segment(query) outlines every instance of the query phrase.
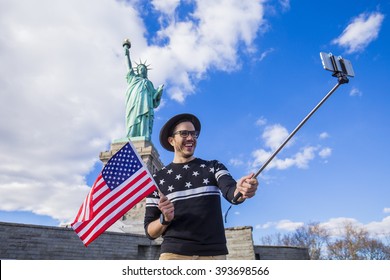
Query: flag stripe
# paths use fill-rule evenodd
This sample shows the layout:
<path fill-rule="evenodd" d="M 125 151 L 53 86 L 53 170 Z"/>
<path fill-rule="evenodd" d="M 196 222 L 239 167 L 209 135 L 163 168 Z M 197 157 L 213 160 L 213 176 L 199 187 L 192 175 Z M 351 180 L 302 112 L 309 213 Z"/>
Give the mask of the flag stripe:
<path fill-rule="evenodd" d="M 116 221 L 128 211 L 137 203 L 144 197 L 139 198 L 140 195 L 144 195 L 146 196 L 156 189 L 153 186 L 152 188 L 148 188 L 142 192 L 137 193 L 137 197 L 132 198 L 130 203 L 128 204 L 123 204 L 119 207 L 117 208 L 117 212 L 112 212 L 108 215 L 107 214 L 96 222 L 94 227 L 92 231 L 90 231 L 82 236 L 82 239 L 83 237 L 85 243 L 88 244 L 92 241 L 109 227 L 108 222 L 112 220 L 112 221 Z M 124 201 L 129 198 L 131 194 L 129 196 L 124 198 L 123 201 Z"/>
<path fill-rule="evenodd" d="M 82 205 L 79 210 L 79 211 L 76 217 L 76 220 L 81 221 L 87 219 L 89 219 L 89 215 L 91 212 L 89 211 L 89 207 L 88 207 L 91 195 L 91 193 L 89 193 L 85 199 Z"/>
<path fill-rule="evenodd" d="M 101 210 L 109 210 L 109 208 L 105 209 L 104 208 L 100 208 L 95 210 L 94 211 L 94 219 L 98 218 L 97 216 L 99 215 Z M 78 231 L 76 232 L 81 232 L 83 229 L 89 225 L 91 226 L 93 226 L 88 223 L 84 223 L 78 227 L 77 228 Z M 136 187 L 137 186 L 126 185 L 122 188 L 118 188 L 118 190 L 124 189 L 122 190 L 127 191 L 132 187 Z M 117 192 L 113 191 L 114 193 L 112 194 L 110 193 L 107 198 L 107 200 L 108 200 L 114 196 L 115 199 Z M 108 189 L 106 185 L 102 186 L 106 189 Z M 105 201 L 104 197 L 103 199 L 100 199 Z M 132 181 L 129 183 L 133 183 Z M 88 229 L 89 228 L 85 229 L 88 230 Z M 114 204 L 113 206 L 115 206 Z M 112 203 L 112 200 L 111 201 Z"/>
<path fill-rule="evenodd" d="M 118 197 L 120 200 L 120 196 L 127 192 L 131 192 L 135 189 L 133 188 L 138 188 L 140 177 L 138 176 L 128 184 L 122 188 L 117 189 L 121 191 L 113 194 L 114 195 L 109 194 L 106 200 L 103 201 L 107 202 L 104 206 L 97 208 L 99 209 L 94 210 L 94 217 L 93 221 L 99 219 L 101 215 L 103 215 L 105 211 L 111 211 L 109 210 L 115 208 L 116 204 L 120 204 L 120 201 L 118 201 Z M 89 223 L 83 223 L 82 228 L 78 229 L 78 233 L 79 231 L 82 236 L 84 233 L 84 231 L 88 231 L 91 226 L 92 228 L 93 224 Z M 137 185 L 132 185 L 132 184 L 136 184 Z"/>
<path fill-rule="evenodd" d="M 93 201 L 100 200 L 94 205 L 93 209 L 98 212 L 103 208 L 129 190 L 136 187 L 134 184 L 138 183 L 146 174 L 146 171 L 144 171 L 140 174 L 136 173 L 131 177 L 123 183 L 123 187 L 119 188 L 114 189 L 116 190 L 110 191 L 107 187 L 107 189 L 109 193 L 107 194 L 103 197 L 100 196 L 96 198 L 97 199 Z"/>
<path fill-rule="evenodd" d="M 85 245 L 89 244 L 91 242 L 99 235 L 104 231 L 113 223 L 128 211 L 145 196 L 152 192 L 155 188 L 154 183 L 150 178 L 146 178 L 146 180 L 141 182 L 128 190 L 127 195 L 125 192 L 125 196 L 114 201 L 106 207 L 100 209 L 94 213 L 94 217 L 91 221 L 84 222 L 74 226 L 75 231 L 80 237 L 83 241 Z M 113 217 L 113 208 L 115 211 L 119 211 L 117 215 Z M 110 224 L 106 224 L 112 220 L 113 222 Z"/>
<path fill-rule="evenodd" d="M 78 212 L 74 221 L 71 225 L 75 232 L 86 246 L 87 246 L 135 205 L 157 188 L 156 184 L 130 142 L 125 145 L 111 158 L 98 176 Z"/>
<path fill-rule="evenodd" d="M 92 215 L 93 215 L 92 206 L 92 196 L 96 189 L 98 182 L 100 185 L 100 181 L 102 178 L 101 174 L 100 173 L 98 177 L 95 181 L 91 189 L 91 190 L 85 199 L 81 207 L 80 208 L 78 215 L 76 217 L 75 221 L 81 222 L 82 221 L 91 219 Z"/>
<path fill-rule="evenodd" d="M 95 203 L 98 202 L 101 198 L 98 197 L 105 197 L 103 196 L 110 192 L 110 191 L 107 187 L 106 189 L 106 184 L 102 176 L 99 180 L 99 181 L 96 188 L 92 194 L 93 200 L 95 202 L 93 205 L 93 206 L 97 204 Z"/>
<path fill-rule="evenodd" d="M 122 206 L 118 208 L 116 212 L 111 212 L 111 214 L 107 216 L 105 220 L 99 221 L 95 221 L 93 220 L 88 223 L 94 223 L 94 227 L 88 232 L 83 235 L 79 235 L 83 242 L 86 246 L 90 243 L 110 226 L 107 222 L 111 221 L 115 222 L 117 220 L 133 207 L 140 199 L 136 201 L 135 202 L 134 200 L 132 204 L 126 205 L 122 205 Z M 152 187 L 144 192 L 143 195 L 147 195 L 153 191 L 154 191 L 154 187 Z"/>
<path fill-rule="evenodd" d="M 115 222 L 118 219 L 133 207 L 139 200 L 132 199 L 125 203 L 121 204 L 116 210 L 116 212 L 108 211 L 103 215 L 98 217 L 95 219 L 91 220 L 90 224 L 93 224 L 93 227 L 91 227 L 84 233 L 80 233 L 80 236 L 84 241 L 87 244 L 93 241 L 93 240 L 110 226 L 108 223 L 111 219 Z M 121 201 L 126 201 L 134 192 L 125 197 Z M 149 194 L 148 189 L 144 190 Z M 153 188 L 150 190 L 152 191 L 155 189 Z"/>

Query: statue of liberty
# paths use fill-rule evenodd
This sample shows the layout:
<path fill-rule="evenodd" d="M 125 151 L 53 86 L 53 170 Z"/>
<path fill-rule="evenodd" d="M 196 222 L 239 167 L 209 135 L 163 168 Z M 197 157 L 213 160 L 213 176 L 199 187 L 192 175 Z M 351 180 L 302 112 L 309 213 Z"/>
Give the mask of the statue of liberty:
<path fill-rule="evenodd" d="M 152 132 L 154 117 L 154 109 L 159 106 L 163 90 L 163 85 L 160 85 L 156 90 L 147 76 L 148 67 L 143 63 L 137 64 L 136 72 L 133 70 L 129 50 L 131 46 L 130 40 L 126 39 L 123 44 L 125 51 L 125 55 L 127 59 L 128 72 L 126 77 L 128 85 L 126 92 L 126 137 L 129 138 L 141 137 L 141 139 L 150 141 Z"/>

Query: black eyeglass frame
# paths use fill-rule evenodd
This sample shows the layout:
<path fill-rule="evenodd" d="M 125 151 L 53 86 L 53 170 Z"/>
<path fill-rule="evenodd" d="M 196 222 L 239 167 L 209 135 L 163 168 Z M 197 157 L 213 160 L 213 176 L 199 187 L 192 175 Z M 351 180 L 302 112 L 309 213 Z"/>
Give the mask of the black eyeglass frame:
<path fill-rule="evenodd" d="M 190 135 L 195 139 L 196 139 L 200 136 L 199 135 L 200 132 L 195 130 L 191 131 L 187 130 L 180 130 L 172 133 L 172 137 L 173 137 L 177 134 L 179 134 L 182 138 L 186 138 Z"/>

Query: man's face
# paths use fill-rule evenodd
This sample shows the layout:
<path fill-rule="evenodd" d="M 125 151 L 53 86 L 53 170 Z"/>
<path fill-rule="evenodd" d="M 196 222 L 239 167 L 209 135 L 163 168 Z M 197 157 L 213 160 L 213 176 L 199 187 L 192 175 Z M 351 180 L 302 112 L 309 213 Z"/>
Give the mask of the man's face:
<path fill-rule="evenodd" d="M 192 132 L 196 130 L 195 129 L 194 125 L 190 122 L 182 122 L 177 125 L 173 131 L 173 136 L 169 137 L 168 141 L 174 148 L 175 156 L 178 156 L 184 158 L 189 158 L 193 156 L 197 142 L 197 138 L 191 135 L 191 133 L 186 137 L 182 137 L 179 132 L 180 131 L 188 131 Z"/>

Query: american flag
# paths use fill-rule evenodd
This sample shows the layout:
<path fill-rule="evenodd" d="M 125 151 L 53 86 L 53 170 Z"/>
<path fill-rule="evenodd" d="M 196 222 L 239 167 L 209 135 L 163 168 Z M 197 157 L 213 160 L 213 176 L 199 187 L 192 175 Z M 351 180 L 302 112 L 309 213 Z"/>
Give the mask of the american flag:
<path fill-rule="evenodd" d="M 98 176 L 89 193 L 82 204 L 74 221 L 71 225 L 73 229 L 85 245 L 87 246 L 135 205 L 145 197 L 156 189 L 156 185 L 152 177 L 130 142 L 125 145 L 111 158 Z"/>

